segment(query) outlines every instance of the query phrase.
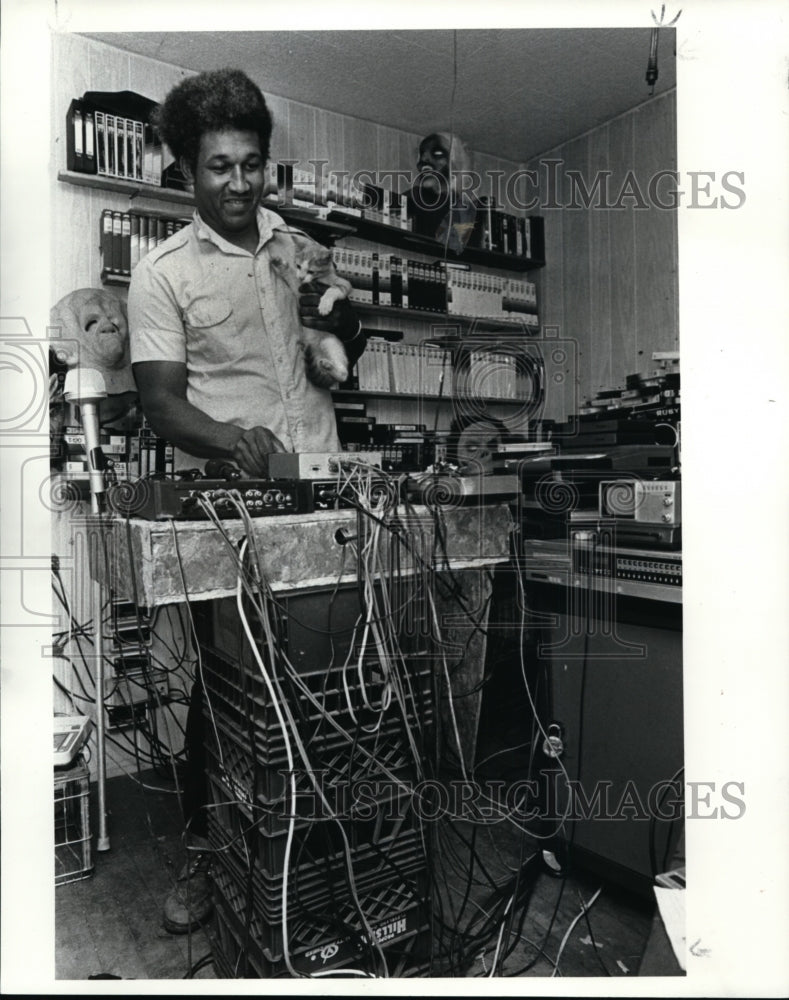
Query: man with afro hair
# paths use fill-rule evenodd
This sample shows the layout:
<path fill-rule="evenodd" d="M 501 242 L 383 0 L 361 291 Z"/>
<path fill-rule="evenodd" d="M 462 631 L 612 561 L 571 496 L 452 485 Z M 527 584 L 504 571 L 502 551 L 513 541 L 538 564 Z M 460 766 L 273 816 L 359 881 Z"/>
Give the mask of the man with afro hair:
<path fill-rule="evenodd" d="M 312 240 L 260 204 L 273 122 L 260 89 L 242 72 L 229 69 L 203 73 L 186 79 L 173 88 L 158 111 L 159 131 L 194 190 L 195 210 L 192 222 L 145 257 L 135 268 L 129 292 L 129 322 L 132 365 L 144 412 L 154 432 L 176 445 L 177 467 L 204 467 L 206 459 L 230 459 L 248 476 L 266 477 L 269 454 L 276 451 L 321 452 L 339 450 L 331 393 L 308 381 L 299 334 L 301 324 L 332 332 L 343 341 L 351 364 L 366 346 L 360 323 L 346 300 L 339 301 L 327 318 L 317 312 L 320 288 L 303 287 L 299 296 L 293 292 L 296 257 Z"/>
<path fill-rule="evenodd" d="M 261 205 L 273 119 L 260 90 L 243 72 L 228 69 L 191 76 L 174 87 L 158 110 L 158 128 L 194 191 L 195 209 L 192 222 L 143 258 L 132 273 L 128 309 L 132 366 L 143 410 L 154 432 L 176 446 L 176 468 L 203 468 L 209 459 L 232 461 L 248 477 L 267 477 L 269 454 L 280 451 L 323 452 L 340 450 L 330 391 L 308 381 L 299 325 L 331 331 L 343 341 L 350 364 L 364 351 L 365 337 L 347 299 L 337 303 L 326 318 L 316 308 L 323 288 L 293 283 L 297 254 L 313 241 Z M 172 933 L 184 933 L 200 925 L 212 912 L 211 885 L 207 868 L 205 808 L 207 800 L 202 717 L 202 691 L 198 677 L 193 687 L 186 730 L 183 804 L 191 856 L 164 907 L 164 927 Z"/>

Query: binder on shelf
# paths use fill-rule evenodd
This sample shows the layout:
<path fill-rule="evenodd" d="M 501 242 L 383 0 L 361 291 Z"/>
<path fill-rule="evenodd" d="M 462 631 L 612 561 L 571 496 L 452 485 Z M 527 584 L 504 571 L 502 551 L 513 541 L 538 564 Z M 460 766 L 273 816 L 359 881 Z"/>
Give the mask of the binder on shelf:
<path fill-rule="evenodd" d="M 114 273 L 112 269 L 113 264 L 112 259 L 113 229 L 113 214 L 111 209 L 105 209 L 102 211 L 100 223 L 101 228 L 100 243 L 103 271 L 109 274 Z"/>
<path fill-rule="evenodd" d="M 87 108 L 84 115 L 84 172 L 90 174 L 96 174 L 95 127 L 95 114 L 91 108 Z"/>
<path fill-rule="evenodd" d="M 391 381 L 392 391 L 397 393 L 401 393 L 411 391 L 407 385 L 406 374 L 406 344 L 401 342 L 390 344 Z"/>
<path fill-rule="evenodd" d="M 120 116 L 116 116 L 115 121 L 116 147 L 116 175 L 124 180 L 127 176 L 126 169 L 126 120 Z"/>
<path fill-rule="evenodd" d="M 130 219 L 130 271 L 134 269 L 140 260 L 140 227 L 141 217 L 133 212 Z"/>
<path fill-rule="evenodd" d="M 108 176 L 117 176 L 117 141 L 116 116 L 108 113 L 105 117 L 107 142 L 107 172 Z"/>
<path fill-rule="evenodd" d="M 131 119 L 125 119 L 125 177 L 130 180 L 136 180 L 135 169 L 135 136 L 136 122 Z"/>
<path fill-rule="evenodd" d="M 156 246 L 156 219 L 150 216 L 147 220 L 148 239 L 147 237 L 147 252 L 152 252 Z"/>
<path fill-rule="evenodd" d="M 145 124 L 144 129 L 143 164 L 143 182 L 158 186 L 162 185 L 162 172 L 163 160 L 162 141 L 157 128 L 150 124 Z"/>
<path fill-rule="evenodd" d="M 93 108 L 84 100 L 74 99 L 70 103 L 66 116 L 66 165 L 68 170 L 81 173 L 95 174 L 97 170 L 97 163 L 95 149 L 95 114 Z"/>
<path fill-rule="evenodd" d="M 142 181 L 143 177 L 144 136 L 144 123 L 140 121 L 134 121 L 134 128 L 133 157 L 133 176 L 135 180 Z"/>
<path fill-rule="evenodd" d="M 113 223 L 112 228 L 112 244 L 110 273 L 117 275 L 122 274 L 121 269 L 122 253 L 121 246 L 123 226 L 123 220 L 121 211 L 113 211 L 112 218 Z"/>
<path fill-rule="evenodd" d="M 120 273 L 123 275 L 131 275 L 131 262 L 130 258 L 131 244 L 131 217 L 130 213 L 126 212 L 122 214 L 121 225 L 121 252 Z"/>
<path fill-rule="evenodd" d="M 101 175 L 107 175 L 107 170 L 108 157 L 107 148 L 106 115 L 103 111 L 95 111 L 95 117 L 96 146 L 97 168 L 97 173 Z"/>

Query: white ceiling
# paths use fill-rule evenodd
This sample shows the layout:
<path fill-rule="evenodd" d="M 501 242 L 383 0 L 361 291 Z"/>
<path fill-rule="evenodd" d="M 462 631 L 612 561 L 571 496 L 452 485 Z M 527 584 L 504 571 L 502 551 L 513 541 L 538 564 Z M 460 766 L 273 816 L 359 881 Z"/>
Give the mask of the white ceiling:
<path fill-rule="evenodd" d="M 266 92 L 338 112 L 386 124 L 421 135 L 453 127 L 471 148 L 518 162 L 534 157 L 646 101 L 651 93 L 645 80 L 651 31 L 647 28 L 350 31 L 190 32 L 85 33 L 114 46 L 195 71 L 232 66 L 246 70 Z M 655 94 L 675 86 L 674 30 L 661 28 L 658 55 L 659 74 Z"/>

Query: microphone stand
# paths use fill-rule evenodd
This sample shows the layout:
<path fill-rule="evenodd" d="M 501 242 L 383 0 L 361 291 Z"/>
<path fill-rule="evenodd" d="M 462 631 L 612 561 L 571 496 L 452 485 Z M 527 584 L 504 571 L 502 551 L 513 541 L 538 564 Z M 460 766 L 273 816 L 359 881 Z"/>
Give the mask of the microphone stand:
<path fill-rule="evenodd" d="M 95 573 L 93 581 L 93 595 L 95 630 L 94 646 L 96 661 L 94 706 L 96 717 L 98 817 L 97 851 L 103 852 L 111 849 L 107 826 L 106 791 L 105 720 L 104 692 L 105 686 L 104 636 L 103 619 L 105 588 L 101 578 L 100 561 L 103 549 L 104 471 L 104 456 L 100 446 L 98 404 L 106 395 L 101 373 L 88 370 L 73 369 L 67 376 L 64 392 L 67 401 L 76 403 L 80 408 L 80 419 L 85 437 L 85 450 L 88 463 L 92 514 L 97 527 Z M 77 385 L 71 381 L 72 372 Z"/>
<path fill-rule="evenodd" d="M 104 700 L 105 678 L 104 640 L 103 615 L 105 588 L 100 576 L 101 572 L 98 561 L 101 555 L 104 526 L 102 522 L 102 507 L 100 497 L 92 491 L 91 500 L 91 512 L 97 516 L 98 531 L 97 542 L 98 548 L 96 573 L 93 584 L 94 592 L 94 603 L 96 607 L 95 650 L 97 661 L 96 667 L 95 700 L 97 744 L 97 780 L 99 824 L 96 846 L 98 851 L 108 851 L 110 847 L 107 825 L 106 792 L 105 723 L 105 711 Z"/>

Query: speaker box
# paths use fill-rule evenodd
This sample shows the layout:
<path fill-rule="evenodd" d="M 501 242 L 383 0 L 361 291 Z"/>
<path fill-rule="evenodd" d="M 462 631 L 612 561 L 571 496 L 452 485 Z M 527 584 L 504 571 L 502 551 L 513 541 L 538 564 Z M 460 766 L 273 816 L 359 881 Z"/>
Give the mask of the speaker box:
<path fill-rule="evenodd" d="M 550 740 L 545 757 L 546 829 L 559 827 L 562 815 L 568 815 L 555 841 L 568 862 L 586 867 L 638 891 L 649 891 L 654 875 L 668 868 L 682 830 L 683 735 L 681 606 L 674 604 L 600 594 L 589 590 L 542 585 L 530 591 L 530 608 L 551 615 L 552 625 L 532 630 L 531 653 L 546 669 L 548 680 L 543 718 Z"/>

